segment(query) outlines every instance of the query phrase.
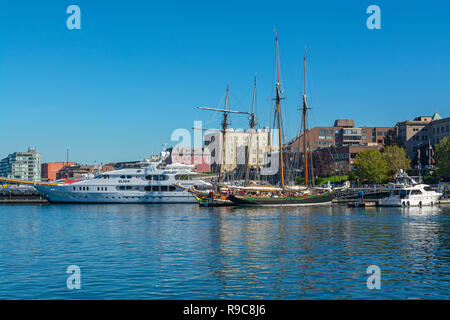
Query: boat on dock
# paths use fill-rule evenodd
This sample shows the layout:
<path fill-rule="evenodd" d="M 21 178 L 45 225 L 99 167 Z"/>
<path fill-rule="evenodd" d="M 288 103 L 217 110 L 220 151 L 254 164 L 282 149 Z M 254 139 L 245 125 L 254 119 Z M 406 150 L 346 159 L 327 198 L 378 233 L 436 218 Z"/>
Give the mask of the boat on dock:
<path fill-rule="evenodd" d="M 388 184 L 389 196 L 381 199 L 378 202 L 378 206 L 384 207 L 389 206 L 406 207 L 419 206 L 417 207 L 428 206 L 432 206 L 437 205 L 442 194 L 435 191 L 427 184 L 418 183 L 404 172 L 400 169 L 397 173 L 395 181 Z"/>

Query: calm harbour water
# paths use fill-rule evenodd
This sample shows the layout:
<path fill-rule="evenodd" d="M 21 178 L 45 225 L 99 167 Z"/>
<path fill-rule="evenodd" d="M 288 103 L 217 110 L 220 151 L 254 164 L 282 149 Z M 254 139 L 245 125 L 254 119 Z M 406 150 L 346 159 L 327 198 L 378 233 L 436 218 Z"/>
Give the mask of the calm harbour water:
<path fill-rule="evenodd" d="M 438 208 L 390 208 L 354 209 L 336 205 L 328 207 L 242 208 L 199 208 L 195 205 L 0 205 L 0 299 L 449 299 L 450 290 L 450 206 Z M 68 290 L 66 284 L 67 276 L 66 269 L 69 265 L 78 265 L 81 270 L 81 290 Z M 368 275 L 366 271 L 369 265 L 378 265 L 381 270 L 381 290 L 368 290 L 366 283 Z"/>

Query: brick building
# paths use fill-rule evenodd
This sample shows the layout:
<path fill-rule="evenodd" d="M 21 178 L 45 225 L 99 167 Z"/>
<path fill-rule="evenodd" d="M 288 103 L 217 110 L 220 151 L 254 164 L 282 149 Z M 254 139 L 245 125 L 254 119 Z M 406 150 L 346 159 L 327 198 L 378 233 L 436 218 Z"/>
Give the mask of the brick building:
<path fill-rule="evenodd" d="M 372 146 L 356 145 L 347 146 L 323 148 L 313 151 L 313 168 L 315 176 L 325 176 L 346 173 L 350 171 L 353 165 L 357 164 L 356 158 L 359 152 L 367 150 L 378 150 L 383 149 L 381 145 Z"/>
<path fill-rule="evenodd" d="M 307 131 L 308 151 L 312 151 L 333 146 L 335 147 L 359 145 L 372 147 L 377 146 L 384 146 L 386 137 L 391 127 L 355 127 L 354 121 L 350 119 L 340 119 L 335 121 L 332 127 L 315 127 Z M 303 134 L 300 134 L 289 142 L 287 145 L 287 149 L 291 152 L 302 152 L 304 149 L 304 143 Z"/>
<path fill-rule="evenodd" d="M 75 162 L 68 162 L 70 163 L 64 162 L 54 162 L 52 163 L 43 163 L 41 166 L 41 176 L 43 181 L 52 181 L 57 179 L 56 177 L 58 172 L 63 168 L 66 166 L 70 166 L 75 165 Z"/>
<path fill-rule="evenodd" d="M 339 173 L 349 172 L 355 163 L 356 155 L 360 152 L 366 150 L 374 149 L 378 150 L 383 148 L 393 127 L 370 127 L 368 126 L 356 127 L 354 121 L 350 119 L 337 119 L 332 127 L 315 127 L 307 131 L 308 149 L 312 154 L 314 175 L 319 176 L 324 176 Z M 284 151 L 291 160 L 291 164 L 293 168 L 302 168 L 304 159 L 303 153 L 304 147 L 303 134 L 300 134 L 283 147 Z"/>
<path fill-rule="evenodd" d="M 75 164 L 70 166 L 66 166 L 59 170 L 56 175 L 56 179 L 75 179 L 90 178 L 95 176 L 103 172 L 107 172 L 115 170 L 114 163 L 109 163 L 104 165 L 87 165 Z"/>

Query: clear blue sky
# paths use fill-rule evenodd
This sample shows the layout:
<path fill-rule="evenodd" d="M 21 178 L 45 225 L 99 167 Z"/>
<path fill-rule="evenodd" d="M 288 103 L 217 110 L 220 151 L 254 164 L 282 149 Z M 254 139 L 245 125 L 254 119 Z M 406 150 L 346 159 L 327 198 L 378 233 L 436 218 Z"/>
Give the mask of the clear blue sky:
<path fill-rule="evenodd" d="M 246 110 L 250 109 L 253 77 L 257 73 L 258 81 L 257 109 L 261 125 L 268 125 L 272 114 L 272 101 L 268 101 L 275 84 L 274 26 L 279 32 L 282 79 L 284 94 L 283 109 L 288 139 L 296 135 L 302 85 L 302 59 L 304 48 L 308 48 L 311 113 L 310 126 L 331 125 L 336 118 L 353 118 L 357 125 L 392 126 L 395 122 L 438 111 L 443 117 L 450 116 L 450 1 L 213 1 L 97 1 L 93 0 L 23 1 L 1 1 L 0 8 L 0 112 L 1 118 L 0 159 L 12 152 L 36 146 L 43 156 L 43 161 L 63 161 L 69 145 L 72 160 L 84 163 L 136 160 L 157 152 L 163 143 L 171 144 L 170 136 L 174 128 L 193 128 L 193 120 L 204 120 L 204 127 L 218 127 L 218 116 L 206 111 L 195 110 L 196 106 L 219 106 L 223 101 L 227 80 L 231 87 L 230 105 L 237 109 Z M 66 26 L 66 9 L 71 3 L 81 7 L 81 30 L 68 30 Z M 366 26 L 366 8 L 373 3 L 381 7 L 381 30 L 369 30 Z M 244 117 L 232 119 L 232 127 L 243 127 L 248 125 Z"/>

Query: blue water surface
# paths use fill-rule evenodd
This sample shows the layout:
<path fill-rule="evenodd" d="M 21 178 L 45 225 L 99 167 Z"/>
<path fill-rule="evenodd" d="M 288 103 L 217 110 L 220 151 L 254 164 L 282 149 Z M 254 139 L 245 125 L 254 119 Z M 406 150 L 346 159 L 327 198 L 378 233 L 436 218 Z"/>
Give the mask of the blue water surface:
<path fill-rule="evenodd" d="M 355 209 L 340 205 L 312 207 L 256 208 L 199 208 L 195 205 L 0 205 L 0 299 L 449 299 L 450 290 L 450 206 L 429 208 L 383 208 Z M 81 288 L 69 290 L 66 283 L 69 275 L 66 270 L 69 265 L 78 265 L 81 271 Z M 367 289 L 367 267 L 375 265 L 381 269 L 380 289 Z"/>

